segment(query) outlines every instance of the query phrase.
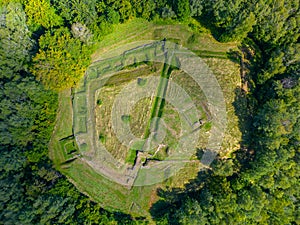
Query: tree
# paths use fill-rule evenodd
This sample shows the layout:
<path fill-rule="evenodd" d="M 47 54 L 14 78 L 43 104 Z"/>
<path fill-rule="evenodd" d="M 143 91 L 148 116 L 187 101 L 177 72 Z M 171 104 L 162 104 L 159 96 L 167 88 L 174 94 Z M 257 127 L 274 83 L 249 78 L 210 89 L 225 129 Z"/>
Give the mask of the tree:
<path fill-rule="evenodd" d="M 71 34 L 67 28 L 61 28 L 53 32 L 53 33 L 49 31 L 39 39 L 40 50 L 33 60 L 34 64 L 31 70 L 34 75 L 48 88 L 55 90 L 60 90 L 72 87 L 76 85 L 79 80 L 83 77 L 85 70 L 89 64 L 90 60 L 90 53 L 88 47 L 82 44 L 79 40 L 72 37 Z"/>
<path fill-rule="evenodd" d="M 188 19 L 190 16 L 190 11 L 189 0 L 177 0 L 176 2 L 175 13 L 176 13 L 178 18 L 183 21 Z"/>
<path fill-rule="evenodd" d="M 293 71 L 297 71 L 297 68 L 296 68 L 300 61 L 300 44 L 296 43 L 289 43 L 288 45 L 280 46 L 275 47 L 277 48 L 272 48 L 272 49 L 265 52 L 265 56 L 266 54 L 264 65 L 261 66 L 261 70 L 257 75 L 257 83 L 262 84 L 269 80 L 275 76 L 281 74 L 283 74 L 287 72 L 287 70 L 294 68 Z"/>
<path fill-rule="evenodd" d="M 190 8 L 190 12 L 191 16 L 193 16 L 197 17 L 201 16 L 203 8 L 203 4 L 202 0 L 190 0 L 189 2 Z"/>
<path fill-rule="evenodd" d="M 167 5 L 168 6 L 163 7 L 161 10 L 161 14 L 162 18 L 175 18 L 176 16 L 176 15 L 172 8 Z"/>
<path fill-rule="evenodd" d="M 137 17 L 141 17 L 145 19 L 150 19 L 152 15 L 154 15 L 155 6 L 155 2 L 152 0 L 131 0 L 131 4 L 133 7 L 135 11 L 135 13 Z"/>
<path fill-rule="evenodd" d="M 258 25 L 254 27 L 254 34 L 256 39 L 260 42 L 267 42 L 272 45 L 276 45 L 284 43 L 292 42 L 296 42 L 299 36 L 299 29 L 300 31 L 299 22 L 299 1 L 295 1 L 279 0 L 274 1 L 260 0 L 255 6 L 254 10 L 257 20 Z"/>
<path fill-rule="evenodd" d="M 228 0 L 230 1 L 224 0 L 219 0 L 215 2 L 212 1 L 206 2 L 205 8 L 212 17 L 211 19 L 216 27 L 222 28 L 226 28 L 232 26 L 233 24 L 233 20 L 238 17 L 241 9 L 244 5 L 242 0 Z"/>
<path fill-rule="evenodd" d="M 195 224 L 204 225 L 209 223 L 209 221 L 207 217 L 206 218 L 207 213 L 206 212 L 202 210 L 201 206 L 197 200 L 193 199 L 187 199 L 186 202 L 184 202 L 182 206 L 177 213 L 176 217 L 178 217 L 178 220 L 180 224 L 185 225 Z"/>
<path fill-rule="evenodd" d="M 57 8 L 60 13 L 61 16 L 67 20 L 70 24 L 78 22 L 87 26 L 88 26 L 96 22 L 98 17 L 97 11 L 97 7 L 101 2 L 97 3 L 97 1 L 95 0 L 76 0 L 72 1 L 64 0 L 54 0 L 53 2 L 55 7 Z"/>
<path fill-rule="evenodd" d="M 0 139 L 1 143 L 6 144 L 10 143 L 14 145 L 26 145 L 30 143 L 37 137 L 37 133 L 33 132 L 40 125 L 48 127 L 46 124 L 37 124 L 36 118 L 43 115 L 41 111 L 45 111 L 47 113 L 48 108 L 40 108 L 37 103 L 46 101 L 45 96 L 48 93 L 44 93 L 41 99 L 36 98 L 39 96 L 32 95 L 32 90 L 35 90 L 36 92 L 41 91 L 41 87 L 38 86 L 34 81 L 34 79 L 23 78 L 16 81 L 12 81 L 4 85 L 0 92 L 0 98 L 1 114 L 0 118 L 2 122 L 0 130 L 1 135 Z M 51 114 L 45 115 L 50 118 Z M 48 121 L 46 119 L 42 121 Z"/>
<path fill-rule="evenodd" d="M 47 29 L 57 26 L 59 26 L 63 24 L 63 20 L 60 16 L 56 14 L 56 10 L 50 5 L 50 1 L 48 0 L 41 0 L 37 1 L 33 0 L 26 0 L 25 7 L 25 11 L 28 18 L 28 22 L 29 24 L 34 26 L 36 25 L 40 25 Z"/>
<path fill-rule="evenodd" d="M 128 19 L 132 18 L 133 14 L 133 10 L 132 6 L 130 2 L 126 0 L 121 0 L 121 1 L 117 3 L 116 1 L 113 5 L 114 7 L 114 8 L 118 10 L 120 15 L 120 20 L 123 22 L 127 21 Z"/>
<path fill-rule="evenodd" d="M 6 19 L 1 21 L 0 30 L 0 68 L 1 66 L 0 75 L 0 79 L 4 78 L 12 79 L 16 75 L 15 72 L 26 71 L 28 68 L 27 64 L 29 63 L 30 59 L 30 53 L 33 49 L 35 42 L 31 38 L 31 33 L 28 29 L 26 22 L 26 16 L 22 8 L 21 4 L 17 3 L 8 3 L 7 6 L 1 7 L 0 13 L 0 17 Z"/>
<path fill-rule="evenodd" d="M 118 24 L 120 20 L 120 16 L 119 13 L 111 8 L 108 8 L 107 11 L 107 21 L 112 24 Z"/>
<path fill-rule="evenodd" d="M 227 27 L 225 32 L 220 36 L 220 41 L 224 42 L 233 41 L 241 41 L 245 38 L 247 37 L 248 33 L 249 33 L 253 30 L 253 26 L 256 24 L 256 20 L 254 14 L 251 12 L 249 13 L 245 11 L 244 11 L 238 16 L 237 20 L 235 19 L 234 18 L 233 23 L 231 26 Z"/>

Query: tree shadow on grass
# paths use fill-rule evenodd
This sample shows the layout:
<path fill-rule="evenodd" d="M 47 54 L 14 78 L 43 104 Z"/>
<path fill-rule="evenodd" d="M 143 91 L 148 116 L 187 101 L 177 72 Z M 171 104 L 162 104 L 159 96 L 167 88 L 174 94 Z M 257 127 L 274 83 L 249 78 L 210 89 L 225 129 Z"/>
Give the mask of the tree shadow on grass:
<path fill-rule="evenodd" d="M 226 51 L 227 58 L 233 62 L 236 63 L 240 64 L 241 60 L 241 55 L 240 51 L 235 51 L 237 50 L 230 49 L 227 53 Z"/>
<path fill-rule="evenodd" d="M 207 177 L 211 175 L 211 171 L 204 169 L 206 170 L 200 170 L 196 178 L 191 180 L 186 184 L 184 188 L 168 188 L 164 189 L 160 188 L 157 190 L 157 194 L 161 199 L 152 205 L 151 210 L 150 208 L 150 213 L 154 220 L 158 221 L 168 214 L 172 214 L 174 210 L 182 205 L 182 200 L 185 200 L 186 198 L 195 194 L 195 192 L 203 187 Z M 196 155 L 199 161 L 204 153 L 204 149 L 197 149 Z M 172 224 L 176 224 L 176 221 L 172 221 Z"/>
<path fill-rule="evenodd" d="M 224 30 L 215 26 L 213 21 L 211 20 L 213 19 L 207 19 L 212 17 L 211 16 L 207 14 L 203 14 L 200 16 L 195 18 L 200 24 L 201 26 L 210 31 L 211 34 L 215 39 L 219 41 L 219 39 L 221 35 L 224 31 Z"/>

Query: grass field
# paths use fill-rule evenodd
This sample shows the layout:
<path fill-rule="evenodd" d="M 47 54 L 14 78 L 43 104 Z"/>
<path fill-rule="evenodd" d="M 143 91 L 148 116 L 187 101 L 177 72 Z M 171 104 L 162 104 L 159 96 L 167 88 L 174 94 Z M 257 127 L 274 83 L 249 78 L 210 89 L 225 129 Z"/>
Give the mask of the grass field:
<path fill-rule="evenodd" d="M 60 104 L 55 129 L 49 146 L 51 158 L 56 166 L 80 191 L 99 203 L 108 210 L 118 210 L 123 212 L 130 213 L 134 216 L 145 216 L 150 219 L 148 211 L 152 204 L 159 199 L 156 192 L 157 188 L 170 188 L 183 187 L 188 181 L 196 176 L 200 165 L 195 156 L 192 156 L 192 161 L 172 177 L 161 183 L 139 187 L 135 186 L 130 189 L 124 186 L 117 184 L 98 173 L 80 157 L 76 158 L 71 162 L 65 163 L 72 156 L 76 155 L 76 141 L 73 137 L 73 123 L 72 96 L 70 91 L 63 91 L 59 97 Z M 99 48 L 92 56 L 94 62 L 113 55 L 107 54 L 113 47 L 118 49 L 114 54 L 125 50 L 122 45 L 136 41 L 145 40 L 161 40 L 165 38 L 172 40 L 192 50 L 201 57 L 214 73 L 222 89 L 225 96 L 228 124 L 221 150 L 221 156 L 226 157 L 234 150 L 238 149 L 241 139 L 241 132 L 239 128 L 239 122 L 233 103 L 239 94 L 241 80 L 239 72 L 239 65 L 230 60 L 227 53 L 230 49 L 237 50 L 236 43 L 218 43 L 210 34 L 200 33 L 194 33 L 185 25 L 159 25 L 150 23 L 140 19 L 136 19 L 128 23 L 116 26 L 115 32 L 105 37 L 103 41 L 99 44 Z M 142 89 L 146 82 L 147 76 L 160 76 L 162 71 L 162 63 L 151 63 L 129 68 L 112 76 L 95 96 L 96 136 L 101 143 L 106 147 L 116 160 L 132 164 L 136 159 L 136 152 L 121 144 L 113 131 L 111 119 L 111 111 L 115 98 L 128 83 L 136 80 Z M 153 97 L 145 97 L 136 103 L 130 113 L 122 119 L 124 123 L 129 123 L 134 135 L 138 137 L 143 137 L 149 125 L 149 118 L 159 116 L 165 121 L 166 135 L 164 141 L 165 146 L 160 149 L 154 149 L 153 159 L 164 159 L 167 155 L 167 145 L 172 152 L 172 146 L 176 146 L 177 139 L 180 135 L 180 117 L 173 105 L 167 102 L 158 101 L 156 106 Z M 198 148 L 205 148 L 210 132 L 210 114 L 205 96 L 201 89 L 188 75 L 179 70 L 174 70 L 169 75 L 171 81 L 176 83 L 186 91 L 201 114 L 204 124 L 199 133 Z M 77 118 L 79 123 L 85 123 L 88 118 Z M 79 99 L 77 104 L 85 104 L 85 99 Z M 66 137 L 70 137 L 67 142 L 60 141 Z M 240 102 L 242 111 L 245 103 Z M 87 126 L 83 124 L 79 127 Z"/>
<path fill-rule="evenodd" d="M 98 94 L 98 99 L 101 100 L 102 104 L 97 106 L 95 110 L 96 112 L 96 125 L 97 135 L 105 138 L 105 146 L 117 160 L 124 162 L 127 156 L 127 151 L 126 147 L 121 144 L 118 140 L 112 127 L 111 115 L 111 111 L 116 97 L 120 92 L 129 82 L 138 78 L 146 78 L 150 75 L 157 76 L 160 74 L 151 72 L 154 70 L 152 66 L 143 65 L 136 69 L 132 70 L 129 72 L 122 72 L 112 77 L 107 81 L 105 86 L 101 90 Z M 131 125 L 134 134 L 138 134 L 143 135 L 143 126 L 146 126 L 147 122 L 146 118 L 149 113 L 149 105 L 145 104 L 152 100 L 148 99 L 143 99 L 134 106 L 132 115 L 130 117 L 130 121 L 128 121 Z"/>
<path fill-rule="evenodd" d="M 239 106 L 234 106 L 233 104 L 235 100 L 237 94 L 242 95 L 240 87 L 241 83 L 239 72 L 239 65 L 230 61 L 230 60 L 215 58 L 207 58 L 203 60 L 210 66 L 213 71 L 222 89 L 225 99 L 226 103 L 227 119 L 228 121 L 227 128 L 222 146 L 221 156 L 225 157 L 233 151 L 238 149 L 240 146 L 240 142 L 242 137 L 242 133 L 239 129 L 239 119 L 236 113 L 236 109 L 234 108 L 239 108 L 239 110 L 246 110 L 245 104 L 247 103 L 245 101 L 241 101 Z M 245 111 L 244 115 L 248 114 Z"/>

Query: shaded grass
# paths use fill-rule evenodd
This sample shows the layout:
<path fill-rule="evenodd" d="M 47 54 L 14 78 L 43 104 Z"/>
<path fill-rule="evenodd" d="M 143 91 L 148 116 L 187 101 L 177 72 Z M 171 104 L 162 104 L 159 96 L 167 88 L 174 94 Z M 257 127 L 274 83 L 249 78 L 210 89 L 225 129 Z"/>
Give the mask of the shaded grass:
<path fill-rule="evenodd" d="M 168 79 L 170 75 L 172 70 L 171 71 L 170 66 L 165 63 L 164 64 L 161 72 L 159 84 L 157 88 L 157 92 L 156 96 L 152 105 L 150 116 L 148 124 L 144 133 L 144 138 L 146 139 L 149 137 L 150 133 L 150 128 L 152 120 L 155 117 L 159 117 L 161 116 L 164 105 L 164 98 L 167 90 L 168 84 Z M 156 130 L 158 124 L 155 124 L 155 128 L 154 129 Z M 168 58 L 164 59 L 167 60 L 167 59 Z"/>
<path fill-rule="evenodd" d="M 197 55 L 201 57 L 202 58 L 215 58 L 226 59 L 228 58 L 228 54 L 225 52 L 210 51 L 206 50 L 194 50 L 193 52 Z"/>
<path fill-rule="evenodd" d="M 57 114 L 56 123 L 51 139 L 49 145 L 49 156 L 53 161 L 54 165 L 58 170 L 60 164 L 68 159 L 65 153 L 64 146 L 61 145 L 60 140 L 69 136 L 72 136 L 73 132 L 72 131 L 72 125 L 73 121 L 72 114 L 72 107 L 71 94 L 70 90 L 66 90 L 64 91 L 59 93 L 59 105 Z"/>

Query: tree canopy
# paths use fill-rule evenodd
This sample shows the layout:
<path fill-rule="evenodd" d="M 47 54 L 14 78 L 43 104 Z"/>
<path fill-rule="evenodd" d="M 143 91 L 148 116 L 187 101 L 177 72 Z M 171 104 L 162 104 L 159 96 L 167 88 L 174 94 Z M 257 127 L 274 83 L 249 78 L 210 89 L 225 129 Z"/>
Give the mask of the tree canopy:
<path fill-rule="evenodd" d="M 85 71 L 90 62 L 89 58 L 90 53 L 88 48 L 78 39 L 73 38 L 69 30 L 65 28 L 60 28 L 53 32 L 49 31 L 40 37 L 39 41 L 40 49 L 37 55 L 33 59 L 34 66 L 31 71 L 46 87 L 55 90 L 60 90 L 72 87 L 82 78 Z"/>
<path fill-rule="evenodd" d="M 28 18 L 28 23 L 33 26 L 40 25 L 47 29 L 62 25 L 63 21 L 61 17 L 57 14 L 55 8 L 50 5 L 50 1 L 48 0 L 42 0 L 38 1 L 32 0 L 26 0 L 25 3 L 25 11 Z"/>

